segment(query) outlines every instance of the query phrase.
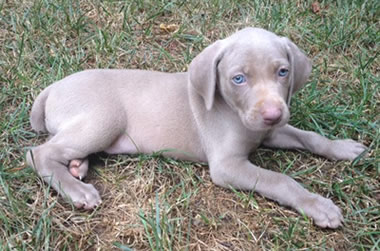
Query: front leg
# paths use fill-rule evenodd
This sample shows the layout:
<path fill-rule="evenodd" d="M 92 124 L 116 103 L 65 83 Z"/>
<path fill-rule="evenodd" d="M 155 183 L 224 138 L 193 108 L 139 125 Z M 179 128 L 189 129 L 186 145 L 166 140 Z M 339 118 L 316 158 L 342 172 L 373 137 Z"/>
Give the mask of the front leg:
<path fill-rule="evenodd" d="M 231 187 L 244 190 L 253 190 L 258 192 L 262 195 L 278 202 L 284 205 L 289 206 L 306 215 L 313 218 L 316 225 L 323 227 L 336 228 L 340 226 L 343 219 L 341 211 L 332 201 L 321 196 L 308 191 L 290 177 L 283 174 L 264 169 L 254 165 L 244 158 L 236 156 L 227 156 L 220 160 L 209 161 L 210 167 L 211 177 L 214 183 L 223 187 L 229 188 Z"/>
<path fill-rule="evenodd" d="M 287 124 L 287 125 L 276 129 L 264 140 L 263 145 L 268 147 L 292 149 L 296 149 L 307 150 L 318 155 L 334 160 L 353 160 L 366 150 L 366 146 L 351 139 L 333 140 L 328 139 L 314 132 L 301 130 Z"/>

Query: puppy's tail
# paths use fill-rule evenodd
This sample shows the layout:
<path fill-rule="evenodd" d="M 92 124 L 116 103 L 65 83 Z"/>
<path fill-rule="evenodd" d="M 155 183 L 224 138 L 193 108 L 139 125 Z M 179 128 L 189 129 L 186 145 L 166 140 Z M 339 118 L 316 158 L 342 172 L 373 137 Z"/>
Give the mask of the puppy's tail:
<path fill-rule="evenodd" d="M 31 110 L 30 118 L 30 122 L 33 129 L 38 132 L 47 132 L 47 130 L 45 124 L 45 107 L 46 101 L 50 91 L 50 86 L 49 86 L 40 93 L 35 100 Z"/>

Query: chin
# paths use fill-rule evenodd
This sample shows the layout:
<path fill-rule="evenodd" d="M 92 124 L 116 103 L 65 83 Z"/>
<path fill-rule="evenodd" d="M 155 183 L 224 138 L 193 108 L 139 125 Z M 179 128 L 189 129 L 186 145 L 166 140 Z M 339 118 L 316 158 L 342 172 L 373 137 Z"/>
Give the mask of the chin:
<path fill-rule="evenodd" d="M 258 119 L 254 121 L 251 120 L 253 119 L 248 119 L 242 118 L 241 120 L 244 126 L 248 129 L 252 131 L 265 131 L 269 130 L 274 127 L 273 126 L 269 126 L 265 125 L 261 119 Z"/>

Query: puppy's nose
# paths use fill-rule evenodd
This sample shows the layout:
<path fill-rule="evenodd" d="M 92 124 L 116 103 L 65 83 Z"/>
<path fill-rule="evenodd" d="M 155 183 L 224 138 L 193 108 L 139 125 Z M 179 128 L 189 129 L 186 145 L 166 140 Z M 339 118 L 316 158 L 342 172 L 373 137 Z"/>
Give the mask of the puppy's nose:
<path fill-rule="evenodd" d="M 282 115 L 282 111 L 280 108 L 276 107 L 267 107 L 263 109 L 262 108 L 261 113 L 262 117 L 265 124 L 268 125 L 274 125 L 280 122 Z"/>

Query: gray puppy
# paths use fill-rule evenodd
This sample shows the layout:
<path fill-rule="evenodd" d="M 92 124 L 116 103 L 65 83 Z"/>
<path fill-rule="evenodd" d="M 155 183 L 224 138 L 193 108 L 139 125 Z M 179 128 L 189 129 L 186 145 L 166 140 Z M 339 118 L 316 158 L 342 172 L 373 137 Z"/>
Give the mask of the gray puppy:
<path fill-rule="evenodd" d="M 78 207 L 93 208 L 101 203 L 98 191 L 90 184 L 86 184 L 74 177 L 83 177 L 87 172 L 89 154 L 104 151 L 111 154 L 151 153 L 164 149 L 178 149 L 164 155 L 181 159 L 208 162 L 212 180 L 217 185 L 246 190 L 255 190 L 264 196 L 296 209 L 313 218 L 317 226 L 334 228 L 338 227 L 343 219 L 340 209 L 330 200 L 306 190 L 294 180 L 286 175 L 261 168 L 248 161 L 249 154 L 261 144 L 270 147 L 303 149 L 335 160 L 353 160 L 365 150 L 365 146 L 352 140 L 330 140 L 315 133 L 298 129 L 287 124 L 289 117 L 288 105 L 292 94 L 304 85 L 311 71 L 311 62 L 290 40 L 259 28 L 246 28 L 225 39 L 211 44 L 192 61 L 187 73 L 167 73 L 133 70 L 88 70 L 71 75 L 47 87 L 37 98 L 32 108 L 30 121 L 34 130 L 48 132 L 51 136 L 47 142 L 32 149 L 27 155 L 28 164 L 33 166 L 41 177 Z"/>

